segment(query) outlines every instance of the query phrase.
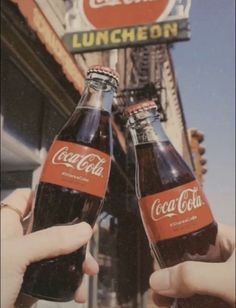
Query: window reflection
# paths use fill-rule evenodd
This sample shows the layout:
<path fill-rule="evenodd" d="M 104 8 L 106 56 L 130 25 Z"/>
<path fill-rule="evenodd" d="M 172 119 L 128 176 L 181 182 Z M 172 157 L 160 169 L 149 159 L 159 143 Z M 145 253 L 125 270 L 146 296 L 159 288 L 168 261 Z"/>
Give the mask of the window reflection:
<path fill-rule="evenodd" d="M 117 265 L 118 261 L 117 252 L 117 241 L 118 223 L 118 219 L 104 211 L 100 216 L 98 221 L 99 243 L 98 264 L 99 262 L 100 269 L 98 277 L 98 307 L 118 307 L 116 295 L 117 283 Z"/>

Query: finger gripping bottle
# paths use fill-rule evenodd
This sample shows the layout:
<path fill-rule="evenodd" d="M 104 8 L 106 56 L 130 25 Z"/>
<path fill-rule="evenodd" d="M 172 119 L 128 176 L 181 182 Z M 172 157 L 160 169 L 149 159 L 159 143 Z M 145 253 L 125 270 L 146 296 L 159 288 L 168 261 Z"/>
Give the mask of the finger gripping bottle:
<path fill-rule="evenodd" d="M 118 74 L 109 68 L 98 66 L 93 66 L 88 70 L 85 89 L 75 110 L 67 122 L 56 137 L 48 153 L 43 169 L 37 191 L 34 209 L 32 232 L 54 226 L 86 222 L 93 226 L 101 210 L 106 192 L 110 172 L 112 149 L 111 116 L 112 99 L 118 85 Z M 75 291 L 80 283 L 83 275 L 82 266 L 85 256 L 86 245 L 76 252 L 31 264 L 27 269 L 23 280 L 22 292 L 38 298 L 55 301 L 68 301 L 72 299 Z"/>
<path fill-rule="evenodd" d="M 218 256 L 218 251 L 216 243 L 217 225 L 213 217 L 206 198 L 200 186 L 191 170 L 173 146 L 163 131 L 155 103 L 151 101 L 146 101 L 127 107 L 125 112 L 128 119 L 127 123 L 134 146 L 135 157 L 136 191 L 139 202 L 139 207 L 144 227 L 149 240 L 152 253 L 161 267 L 169 267 L 188 260 L 209 261 L 217 260 Z M 186 299 L 181 299 L 175 300 L 174 307 L 183 308 L 218 308 L 229 307 L 229 305 L 216 298 L 205 296 L 194 295 L 193 297 Z"/>

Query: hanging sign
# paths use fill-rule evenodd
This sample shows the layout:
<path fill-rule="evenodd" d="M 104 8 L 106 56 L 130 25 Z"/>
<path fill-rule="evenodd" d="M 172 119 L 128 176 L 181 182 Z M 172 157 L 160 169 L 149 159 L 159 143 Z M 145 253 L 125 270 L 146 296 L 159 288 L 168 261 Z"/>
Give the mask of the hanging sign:
<path fill-rule="evenodd" d="M 165 18 L 173 7 L 175 2 L 176 1 L 170 0 L 104 0 L 85 0 L 80 2 L 80 8 L 84 14 L 85 17 L 90 24 L 92 26 L 98 29 L 114 28 L 128 26 L 132 26 L 136 25 L 152 23 L 158 20 Z"/>
<path fill-rule="evenodd" d="M 128 47 L 139 46 L 162 43 L 167 43 L 189 39 L 188 18 L 168 19 L 168 15 L 175 5 L 176 0 L 78 0 L 80 16 L 83 23 L 78 27 L 79 31 L 72 31 L 65 34 L 63 40 L 67 47 L 72 53 L 76 53 Z"/>

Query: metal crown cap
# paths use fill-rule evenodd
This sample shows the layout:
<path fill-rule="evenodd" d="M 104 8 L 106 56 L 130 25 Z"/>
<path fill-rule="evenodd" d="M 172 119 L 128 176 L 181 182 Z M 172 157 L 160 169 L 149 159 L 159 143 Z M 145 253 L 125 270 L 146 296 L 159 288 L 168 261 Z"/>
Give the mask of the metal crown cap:
<path fill-rule="evenodd" d="M 144 111 L 152 109 L 157 109 L 157 106 L 155 102 L 153 101 L 145 101 L 138 103 L 127 107 L 126 109 L 125 107 L 125 115 L 130 116 L 130 115 L 138 113 Z"/>
<path fill-rule="evenodd" d="M 87 76 L 91 73 L 101 73 L 109 76 L 115 79 L 119 85 L 119 75 L 116 71 L 109 67 L 98 65 L 94 65 L 90 67 L 87 72 Z"/>

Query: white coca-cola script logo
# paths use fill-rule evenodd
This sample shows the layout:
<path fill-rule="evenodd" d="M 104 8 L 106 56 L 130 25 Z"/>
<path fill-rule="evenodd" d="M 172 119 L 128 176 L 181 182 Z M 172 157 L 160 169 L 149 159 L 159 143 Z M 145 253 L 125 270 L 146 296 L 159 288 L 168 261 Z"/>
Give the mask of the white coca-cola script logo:
<path fill-rule="evenodd" d="M 156 199 L 153 204 L 151 210 L 151 216 L 154 221 L 158 221 L 164 218 L 169 217 L 169 218 L 175 216 L 179 214 L 183 214 L 187 212 L 190 212 L 200 207 L 204 204 L 202 200 L 200 195 L 198 193 L 198 187 L 194 187 L 193 189 L 189 189 L 183 190 L 179 196 L 179 198 L 168 200 L 163 202 L 162 203 L 160 199 Z"/>
<path fill-rule="evenodd" d="M 85 155 L 86 154 L 81 154 L 70 152 L 68 147 L 65 146 L 59 150 L 55 153 L 52 159 L 52 163 L 55 165 L 64 165 L 64 166 L 86 172 L 86 173 L 90 173 L 99 177 L 103 176 L 104 167 L 103 166 L 106 162 L 106 160 L 98 155 L 92 153 Z"/>
<path fill-rule="evenodd" d="M 111 6 L 124 5 L 134 4 L 141 3 L 158 1 L 160 0 L 89 0 L 89 4 L 91 8 L 99 8 L 107 6 Z"/>

